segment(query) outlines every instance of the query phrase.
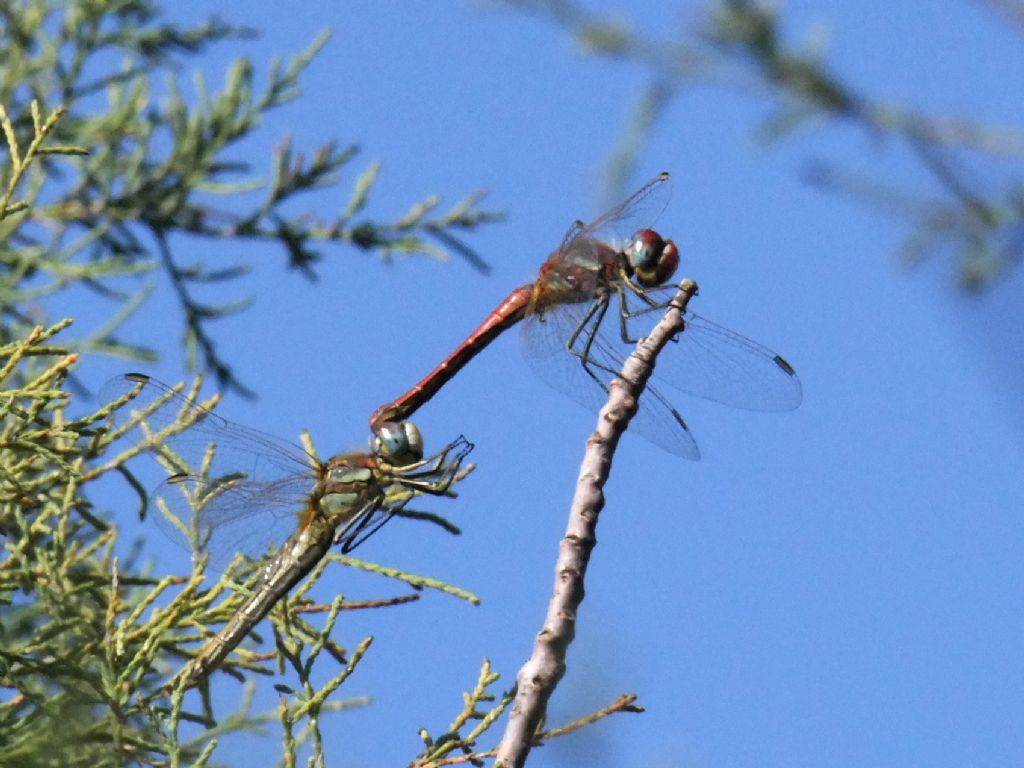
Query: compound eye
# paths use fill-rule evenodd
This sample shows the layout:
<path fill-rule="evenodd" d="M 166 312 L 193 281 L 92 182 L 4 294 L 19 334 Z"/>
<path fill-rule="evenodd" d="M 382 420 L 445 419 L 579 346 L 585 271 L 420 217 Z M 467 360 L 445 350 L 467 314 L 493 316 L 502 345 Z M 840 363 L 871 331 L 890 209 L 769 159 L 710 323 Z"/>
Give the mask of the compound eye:
<path fill-rule="evenodd" d="M 647 271 L 655 268 L 662 248 L 664 244 L 662 239 L 658 233 L 649 229 L 644 229 L 635 233 L 627 250 L 627 255 L 631 268 L 635 271 Z"/>
<path fill-rule="evenodd" d="M 374 439 L 374 452 L 396 466 L 401 466 L 417 462 L 423 458 L 423 438 L 418 428 L 413 422 L 385 422 L 379 429 Z"/>
<path fill-rule="evenodd" d="M 657 287 L 668 281 L 674 273 L 679 263 L 679 250 L 671 240 L 665 241 L 655 230 L 643 229 L 635 234 L 626 252 L 629 265 L 635 279 L 642 287 Z"/>

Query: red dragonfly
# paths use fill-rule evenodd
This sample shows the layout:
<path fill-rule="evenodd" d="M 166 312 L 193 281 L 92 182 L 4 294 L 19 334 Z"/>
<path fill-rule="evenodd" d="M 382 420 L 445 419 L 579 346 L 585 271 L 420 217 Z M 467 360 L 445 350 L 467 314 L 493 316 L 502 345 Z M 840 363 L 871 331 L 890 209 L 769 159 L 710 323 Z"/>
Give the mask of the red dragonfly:
<path fill-rule="evenodd" d="M 569 229 L 560 246 L 541 267 L 537 280 L 514 290 L 460 346 L 419 383 L 396 400 L 379 407 L 370 420 L 371 428 L 378 433 L 390 423 L 406 420 L 487 345 L 507 329 L 520 322 L 527 361 L 543 380 L 596 412 L 604 403 L 609 383 L 615 379 L 631 347 L 643 334 L 636 324 L 667 306 L 676 289 L 669 283 L 679 263 L 679 249 L 648 227 L 666 207 L 671 192 L 670 175 L 663 172 L 618 206 L 586 226 L 579 220 Z M 629 428 L 663 449 L 688 459 L 700 459 L 700 450 L 684 419 L 657 387 L 662 383 L 684 392 L 735 407 L 759 411 L 784 411 L 796 408 L 802 400 L 802 387 L 793 367 L 780 356 L 762 345 L 691 312 L 686 312 L 686 329 L 676 340 L 677 344 L 659 358 L 652 385 L 646 388 Z M 604 322 L 610 313 L 618 329 L 610 331 Z"/>

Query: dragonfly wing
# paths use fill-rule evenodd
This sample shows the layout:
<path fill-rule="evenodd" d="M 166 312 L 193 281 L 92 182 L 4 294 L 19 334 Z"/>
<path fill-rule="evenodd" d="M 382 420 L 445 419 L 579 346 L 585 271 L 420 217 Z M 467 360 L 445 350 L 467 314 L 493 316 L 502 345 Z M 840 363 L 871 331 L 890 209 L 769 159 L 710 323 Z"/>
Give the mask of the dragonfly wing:
<path fill-rule="evenodd" d="M 238 552 L 254 560 L 267 556 L 294 533 L 309 505 L 314 479 L 305 475 L 298 475 L 267 482 L 257 482 L 240 476 L 205 477 L 194 475 L 178 475 L 170 478 L 157 487 L 150 496 L 153 507 L 151 516 L 170 539 L 195 555 L 208 554 L 210 568 L 222 572 Z"/>
<path fill-rule="evenodd" d="M 794 410 L 802 402 L 802 385 L 793 367 L 778 354 L 761 344 L 692 312 L 686 312 L 686 328 L 658 360 L 655 376 L 657 382 L 685 393 L 742 409 L 768 412 Z M 678 289 L 674 287 L 648 292 L 654 306 L 643 305 L 637 297 L 629 296 L 629 310 L 633 315 L 628 322 L 628 334 L 631 339 L 645 335 Z M 620 333 L 616 333 L 617 343 L 621 346 Z M 618 323 L 618 316 L 607 322 Z"/>
<path fill-rule="evenodd" d="M 742 409 L 769 412 L 794 410 L 802 402 L 802 384 L 793 367 L 783 358 L 770 349 L 731 330 L 692 313 L 687 313 L 685 330 L 678 339 L 676 348 L 670 349 L 658 365 L 658 381 L 692 395 Z"/>
<path fill-rule="evenodd" d="M 260 431 L 227 421 L 177 390 L 153 379 L 135 373 L 111 379 L 101 390 L 100 397 L 107 402 L 132 395 L 132 399 L 113 414 L 114 429 L 134 445 L 143 445 L 158 458 L 171 476 L 150 493 L 152 516 L 173 541 L 195 554 L 208 553 L 214 570 L 222 570 L 238 552 L 257 560 L 287 539 L 295 531 L 300 515 L 309 507 L 309 497 L 317 480 L 312 458 L 300 447 Z M 191 424 L 185 431 L 177 431 L 184 424 Z"/>
<path fill-rule="evenodd" d="M 569 228 L 559 248 L 552 257 L 555 261 L 576 260 L 591 264 L 600 264 L 602 260 L 595 242 L 607 241 L 622 244 L 638 230 L 650 227 L 664 210 L 671 196 L 671 184 L 669 174 L 663 173 L 648 182 L 629 198 L 587 225 L 578 220 Z"/>
<path fill-rule="evenodd" d="M 625 241 L 638 230 L 651 227 L 666 207 L 671 197 L 672 186 L 669 174 L 663 173 L 649 181 L 627 199 L 581 229 L 576 236 L 599 240 Z"/>
<path fill-rule="evenodd" d="M 580 235 L 585 229 L 585 224 L 581 220 L 577 219 L 565 234 L 559 247 L 558 252 L 562 252 L 568 249 L 573 242 L 578 239 Z"/>
<path fill-rule="evenodd" d="M 112 415 L 115 427 L 123 430 L 126 437 L 134 443 L 146 442 L 169 447 L 182 462 L 176 468 L 182 472 L 197 473 L 211 445 L 215 446 L 214 454 L 218 463 L 246 472 L 253 479 L 267 480 L 311 470 L 314 461 L 300 446 L 266 433 L 228 421 L 173 388 L 154 379 L 137 374 L 127 374 L 110 380 L 100 389 L 99 398 L 104 403 L 133 394 L 134 398 Z M 181 422 L 193 423 L 188 429 L 177 434 L 172 433 Z"/>
<path fill-rule="evenodd" d="M 581 360 L 567 349 L 567 339 L 579 336 L 574 348 L 579 349 L 583 339 L 599 318 L 595 315 L 588 318 L 591 304 L 562 304 L 554 310 L 528 316 L 523 324 L 522 335 L 525 356 L 529 365 L 542 380 L 595 413 L 599 412 L 607 400 L 607 388 L 622 367 L 625 357 L 599 333 L 595 336 L 589 352 L 590 364 L 585 368 Z M 693 436 L 682 417 L 656 389 L 648 386 L 640 398 L 638 410 L 628 428 L 631 433 L 638 434 L 664 450 L 691 460 L 699 460 L 700 452 Z M 582 325 L 584 333 L 577 334 Z"/>

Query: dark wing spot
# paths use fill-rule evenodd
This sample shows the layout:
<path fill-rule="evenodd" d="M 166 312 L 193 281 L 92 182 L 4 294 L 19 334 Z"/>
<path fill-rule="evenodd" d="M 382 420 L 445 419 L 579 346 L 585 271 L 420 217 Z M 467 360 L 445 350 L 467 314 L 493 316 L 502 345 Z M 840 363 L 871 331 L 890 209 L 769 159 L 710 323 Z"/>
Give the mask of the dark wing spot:
<path fill-rule="evenodd" d="M 795 369 L 783 358 L 779 355 L 775 355 L 774 362 L 783 370 L 788 374 L 792 376 L 796 375 Z"/>

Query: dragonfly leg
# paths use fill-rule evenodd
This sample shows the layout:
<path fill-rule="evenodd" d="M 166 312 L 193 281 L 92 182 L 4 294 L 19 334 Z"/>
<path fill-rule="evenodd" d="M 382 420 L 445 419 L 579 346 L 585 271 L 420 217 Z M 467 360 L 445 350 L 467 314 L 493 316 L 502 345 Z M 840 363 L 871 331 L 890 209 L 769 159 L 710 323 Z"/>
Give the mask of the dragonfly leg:
<path fill-rule="evenodd" d="M 343 554 L 348 554 L 375 533 L 393 517 L 400 507 L 390 508 L 382 518 L 371 523 L 374 518 L 374 513 L 379 506 L 380 502 L 371 507 L 366 513 L 362 514 L 353 526 L 336 536 L 334 544 L 341 544 L 341 550 Z"/>
<path fill-rule="evenodd" d="M 404 466 L 389 479 L 396 484 L 432 495 L 446 495 L 456 476 L 466 455 L 471 451 L 473 446 L 464 437 L 460 437 L 434 456 L 411 465 Z M 449 458 L 453 453 L 454 457 L 449 464 Z"/>
<path fill-rule="evenodd" d="M 668 308 L 672 300 L 657 300 L 651 295 L 662 288 L 647 289 L 634 283 L 630 280 L 621 280 L 617 286 L 619 296 L 620 334 L 624 343 L 633 344 L 638 342 L 640 338 L 633 338 L 628 329 L 629 321 L 635 318 Z M 628 305 L 626 288 L 644 302 L 644 306 L 631 309 Z M 671 342 L 679 343 L 679 335 L 671 337 Z"/>
<path fill-rule="evenodd" d="M 608 386 L 595 374 L 594 369 L 602 370 L 614 376 L 618 373 L 610 367 L 596 361 L 591 357 L 591 351 L 601 324 L 607 312 L 611 297 L 605 291 L 592 305 L 570 337 L 566 344 L 567 351 L 579 360 L 584 370 L 603 391 L 608 392 Z M 577 348 L 580 338 L 585 335 L 586 339 L 582 349 Z"/>
<path fill-rule="evenodd" d="M 432 495 L 446 495 L 446 494 L 454 480 L 456 472 L 447 472 L 440 480 L 411 480 L 407 479 L 402 482 L 403 487 L 407 487 Z"/>
<path fill-rule="evenodd" d="M 575 349 L 576 343 L 586 327 L 598 312 L 600 312 L 597 322 L 598 326 L 607 308 L 608 298 L 605 291 L 602 290 L 591 304 L 569 338 L 566 342 L 566 348 L 569 353 L 578 357 L 581 355 Z M 589 334 L 591 340 L 593 337 L 593 333 Z M 589 350 L 589 341 L 587 347 Z"/>
<path fill-rule="evenodd" d="M 636 316 L 653 310 L 653 307 L 649 307 L 636 311 L 631 311 L 628 305 L 628 296 L 621 280 L 616 287 L 616 289 L 619 299 L 619 313 L 620 335 L 622 341 L 626 344 L 636 344 L 640 339 L 633 338 L 629 331 L 628 325 L 628 321 Z M 631 281 L 625 281 L 625 284 L 636 290 Z M 640 294 L 647 302 L 650 298 Z"/>
<path fill-rule="evenodd" d="M 636 317 L 648 314 L 668 306 L 668 302 L 658 301 L 651 295 L 655 289 L 650 289 L 637 285 L 620 266 L 619 278 L 615 283 L 615 290 L 619 300 L 619 313 L 620 335 L 622 342 L 626 344 L 636 344 L 640 339 L 632 335 L 629 330 L 629 321 Z M 635 309 L 630 307 L 628 299 L 630 294 L 635 295 L 644 305 Z"/>
<path fill-rule="evenodd" d="M 647 313 L 666 306 L 666 305 L 653 299 L 650 294 L 654 289 L 646 288 L 635 283 L 620 264 L 619 271 L 619 278 L 616 282 L 619 290 L 624 296 L 624 289 L 627 289 L 639 298 L 646 306 L 634 314 L 640 314 Z M 625 308 L 625 301 L 623 305 Z"/>
<path fill-rule="evenodd" d="M 410 463 L 403 463 L 399 465 L 392 465 L 386 456 L 381 456 L 378 451 L 377 457 L 387 463 L 396 476 L 407 477 L 425 476 L 436 472 L 444 463 L 451 452 L 467 443 L 464 437 L 461 437 L 447 446 L 438 453 Z M 424 470 L 418 475 L 416 474 L 419 470 Z"/>

